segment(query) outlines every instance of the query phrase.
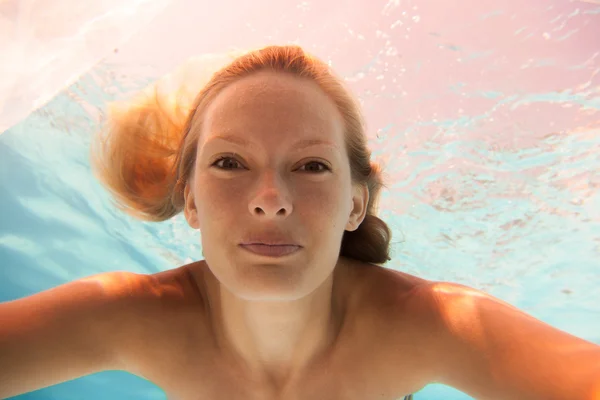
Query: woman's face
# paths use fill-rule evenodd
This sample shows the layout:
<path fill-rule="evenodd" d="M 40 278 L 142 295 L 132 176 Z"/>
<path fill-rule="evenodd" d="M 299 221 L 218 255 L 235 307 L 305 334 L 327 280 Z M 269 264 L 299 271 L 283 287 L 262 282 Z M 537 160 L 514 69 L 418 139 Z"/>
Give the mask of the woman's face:
<path fill-rule="evenodd" d="M 210 105 L 203 116 L 195 168 L 186 190 L 185 214 L 190 226 L 200 230 L 203 253 L 212 272 L 229 291 L 247 300 L 293 300 L 307 295 L 321 285 L 332 272 L 338 260 L 343 231 L 356 229 L 363 219 L 368 195 L 365 187 L 351 184 L 349 161 L 345 147 L 343 121 L 335 105 L 315 82 L 286 74 L 267 71 L 257 73 L 239 80 L 223 90 Z M 251 249 L 268 251 L 295 250 L 290 254 L 278 258 L 256 254 Z M 298 247 L 267 246 L 276 243 L 294 245 Z M 242 246 L 251 243 L 265 243 L 254 247 Z"/>

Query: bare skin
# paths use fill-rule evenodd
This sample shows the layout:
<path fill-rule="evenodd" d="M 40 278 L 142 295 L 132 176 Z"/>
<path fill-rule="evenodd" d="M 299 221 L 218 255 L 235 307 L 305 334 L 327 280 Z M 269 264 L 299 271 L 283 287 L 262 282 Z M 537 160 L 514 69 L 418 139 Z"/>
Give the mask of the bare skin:
<path fill-rule="evenodd" d="M 342 119 L 332 101 L 312 82 L 287 75 L 259 73 L 232 83 L 214 99 L 197 129 L 201 130 L 194 170 L 186 186 L 184 214 L 191 228 L 200 230 L 206 260 L 152 275 L 113 272 L 73 282 L 25 298 L 0 304 L 0 399 L 105 370 L 123 370 L 142 376 L 163 388 L 170 398 L 181 400 L 224 399 L 299 400 L 396 399 L 434 382 L 450 385 L 478 399 L 594 399 L 600 399 L 600 347 L 560 331 L 484 293 L 460 285 L 428 281 L 377 266 L 338 257 L 343 233 L 357 229 L 365 217 L 368 191 L 351 180 Z M 263 257 L 249 251 L 241 244 L 266 240 L 296 244 L 297 252 L 280 258 Z"/>
<path fill-rule="evenodd" d="M 344 301 L 335 296 L 335 281 L 333 272 L 338 260 L 340 243 L 344 232 L 356 230 L 364 218 L 369 195 L 366 186 L 352 183 L 345 143 L 344 123 L 335 105 L 315 82 L 286 74 L 265 71 L 243 78 L 225 88 L 212 102 L 201 119 L 201 124 L 191 124 L 200 133 L 194 170 L 185 189 L 185 216 L 191 227 L 201 231 L 202 245 L 210 274 L 203 280 L 211 325 L 215 333 L 216 346 L 225 350 L 224 356 L 246 367 L 256 379 L 284 390 L 307 368 L 326 354 L 338 336 L 343 325 Z M 244 243 L 287 242 L 298 247 L 298 251 L 286 257 L 264 257 L 245 250 Z"/>
<path fill-rule="evenodd" d="M 152 275 L 112 272 L 69 283 L 47 291 L 0 305 L 0 397 L 5 398 L 101 371 L 122 370 L 144 377 L 161 387 L 170 399 L 187 400 L 214 399 L 254 399 L 279 400 L 315 398 L 336 400 L 357 399 L 397 399 L 435 381 L 452 386 L 478 399 L 502 399 L 561 400 L 567 398 L 594 400 L 600 397 L 600 349 L 595 345 L 555 329 L 484 293 L 454 284 L 426 281 L 407 274 L 347 259 L 340 259 L 335 269 L 333 297 L 336 302 L 338 334 L 318 354 L 286 381 L 268 379 L 222 345 L 223 339 L 211 318 L 210 285 L 215 280 L 204 261 Z"/>
<path fill-rule="evenodd" d="M 211 321 L 218 312 L 209 306 L 210 291 L 214 290 L 215 279 L 204 261 L 150 276 L 140 275 L 136 279 L 148 280 L 143 286 L 153 288 L 152 292 L 161 295 L 160 307 L 153 308 L 137 329 L 141 334 L 127 346 L 124 369 L 147 378 L 165 390 L 168 398 L 185 400 L 208 399 L 304 399 L 314 397 L 321 399 L 395 399 L 419 390 L 427 383 L 422 380 L 423 373 L 418 367 L 429 364 L 418 356 L 428 344 L 428 336 L 421 333 L 428 323 L 417 307 L 408 309 L 403 316 L 402 342 L 398 342 L 397 330 L 390 322 L 389 313 L 399 295 L 410 296 L 411 291 L 428 282 L 415 277 L 372 265 L 341 258 L 335 271 L 333 334 L 317 355 L 283 381 L 259 373 L 229 350 L 216 324 Z"/>
<path fill-rule="evenodd" d="M 335 105 L 316 83 L 290 75 L 265 71 L 243 78 L 224 89 L 213 101 L 203 116 L 201 125 L 191 127 L 200 131 L 195 168 L 185 190 L 185 216 L 191 227 L 200 230 L 207 263 L 190 268 L 206 315 L 191 323 L 199 329 L 188 335 L 199 348 L 193 353 L 207 355 L 188 364 L 180 360 L 169 367 L 167 377 L 156 372 L 142 372 L 178 398 L 198 398 L 197 376 L 206 376 L 207 397 L 274 399 L 304 399 L 311 395 L 321 398 L 367 398 L 376 393 L 383 398 L 395 398 L 420 388 L 408 364 L 410 347 L 394 353 L 389 346 L 380 346 L 391 330 L 384 314 L 396 305 L 391 296 L 402 296 L 393 283 L 399 279 L 383 269 L 339 258 L 339 244 L 345 231 L 356 230 L 364 218 L 369 195 L 366 186 L 352 183 L 345 143 L 345 124 Z M 240 244 L 272 239 L 300 245 L 300 250 L 291 256 L 280 258 L 256 256 L 240 248 Z M 181 321 L 175 331 L 180 335 L 191 321 Z M 425 348 L 416 335 L 405 342 Z M 155 339 L 158 343 L 187 343 L 160 337 Z M 186 354 L 191 348 L 187 345 L 171 354 Z M 386 365 L 395 365 L 394 374 L 386 373 Z M 406 328 L 402 335 L 418 332 L 413 328 Z M 414 288 L 401 281 L 404 291 Z M 223 390 L 233 390 L 230 396 L 223 396 Z M 412 277 L 412 284 L 425 282 Z M 145 362 L 147 366 L 158 365 L 162 363 Z M 395 360 L 400 353 L 405 361 Z"/>

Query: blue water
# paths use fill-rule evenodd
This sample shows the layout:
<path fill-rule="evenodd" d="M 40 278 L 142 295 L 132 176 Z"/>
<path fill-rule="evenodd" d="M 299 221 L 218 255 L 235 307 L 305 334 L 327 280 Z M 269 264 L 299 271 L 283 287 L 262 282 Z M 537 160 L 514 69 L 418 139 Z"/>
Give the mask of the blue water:
<path fill-rule="evenodd" d="M 462 115 L 449 118 L 415 119 L 407 125 L 400 108 L 388 117 L 369 122 L 376 133 L 369 138 L 375 156 L 386 161 L 389 189 L 383 192 L 381 217 L 394 229 L 393 260 L 386 266 L 430 279 L 459 282 L 488 292 L 559 328 L 600 345 L 600 139 L 600 93 L 597 89 L 599 74 L 595 74 L 588 92 L 551 91 L 516 94 L 500 85 L 482 91 L 465 82 L 453 82 L 445 92 L 417 95 L 414 102 L 423 104 L 460 91 L 487 104 L 483 112 L 466 109 Z M 181 216 L 165 223 L 142 223 L 115 210 L 108 195 L 92 177 L 88 159 L 90 139 L 102 120 L 105 103 L 134 88 L 142 88 L 149 80 L 111 76 L 111 66 L 103 62 L 43 107 L 0 136 L 0 302 L 23 297 L 85 276 L 118 269 L 150 274 L 202 258 L 196 232 L 190 229 Z M 24 400 L 165 399 L 164 393 L 151 383 L 124 372 L 103 372 L 14 398 Z M 524 122 L 523 107 L 534 105 L 526 112 L 535 116 L 539 107 L 556 107 L 557 112 L 567 104 L 585 110 L 585 122 L 574 119 L 561 129 L 549 129 L 540 111 L 536 127 Z M 466 395 L 441 385 L 431 385 L 416 395 L 416 399 L 470 399 Z M 373 113 L 381 99 L 365 88 L 358 91 L 367 113 Z M 486 126 L 493 115 L 504 121 L 500 129 Z M 482 53 L 472 59 L 489 57 L 491 53 Z"/>

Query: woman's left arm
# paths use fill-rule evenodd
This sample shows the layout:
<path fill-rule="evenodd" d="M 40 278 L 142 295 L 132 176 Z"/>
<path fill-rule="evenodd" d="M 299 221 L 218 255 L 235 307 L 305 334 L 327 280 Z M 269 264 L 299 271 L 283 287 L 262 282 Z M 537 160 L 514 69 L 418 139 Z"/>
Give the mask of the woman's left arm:
<path fill-rule="evenodd" d="M 436 365 L 433 369 L 435 381 L 455 388 L 480 399 L 600 400 L 600 346 L 561 331 L 485 293 L 459 285 L 447 283 L 432 283 L 426 291 L 420 291 L 434 310 L 437 332 L 431 351 Z"/>

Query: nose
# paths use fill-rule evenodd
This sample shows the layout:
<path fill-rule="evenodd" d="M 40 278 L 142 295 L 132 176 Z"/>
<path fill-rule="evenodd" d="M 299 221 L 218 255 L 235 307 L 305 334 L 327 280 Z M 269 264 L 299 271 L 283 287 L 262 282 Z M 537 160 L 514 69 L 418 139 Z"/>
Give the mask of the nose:
<path fill-rule="evenodd" d="M 273 173 L 268 173 L 261 180 L 255 195 L 249 203 L 249 211 L 254 216 L 268 218 L 284 218 L 290 215 L 293 208 L 292 203 L 288 189 L 282 180 Z"/>

